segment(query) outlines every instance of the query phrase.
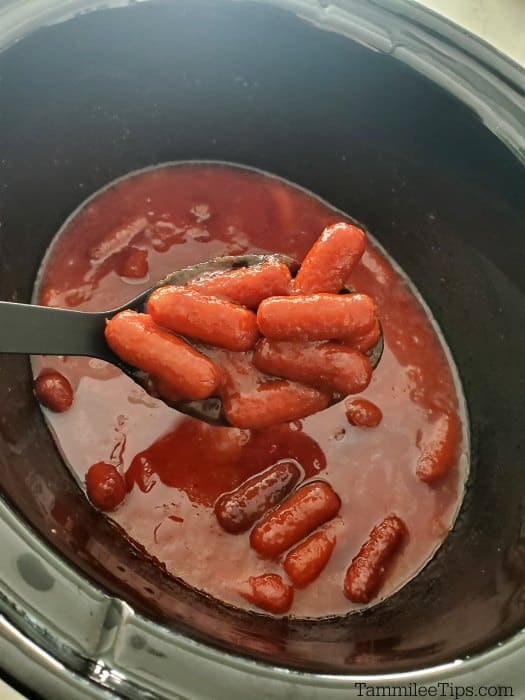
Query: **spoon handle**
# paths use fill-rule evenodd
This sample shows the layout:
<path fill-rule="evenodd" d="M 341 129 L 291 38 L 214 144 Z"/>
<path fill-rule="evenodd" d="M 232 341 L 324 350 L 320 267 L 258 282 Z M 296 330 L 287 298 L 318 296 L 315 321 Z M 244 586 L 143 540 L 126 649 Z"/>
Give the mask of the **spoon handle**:
<path fill-rule="evenodd" d="M 95 357 L 101 359 L 114 360 L 114 356 L 104 340 L 105 319 L 112 313 L 99 313 L 85 312 L 2 301 L 0 305 L 0 353 L 25 354 L 72 355 Z"/>

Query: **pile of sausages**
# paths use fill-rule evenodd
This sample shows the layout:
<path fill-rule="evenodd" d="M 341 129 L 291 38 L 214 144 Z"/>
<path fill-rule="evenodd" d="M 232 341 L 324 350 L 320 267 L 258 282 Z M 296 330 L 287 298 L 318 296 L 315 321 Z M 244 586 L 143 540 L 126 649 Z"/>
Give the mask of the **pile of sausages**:
<path fill-rule="evenodd" d="M 327 565 L 337 541 L 328 527 L 322 527 L 337 516 L 342 501 L 329 484 L 321 480 L 310 481 L 293 491 L 301 476 L 301 471 L 294 461 L 287 460 L 279 462 L 247 480 L 233 491 L 220 497 L 215 505 L 215 514 L 220 525 L 228 532 L 236 534 L 252 529 L 250 535 L 250 545 L 261 557 L 274 560 L 284 557 L 282 563 L 284 570 L 293 585 L 287 585 L 279 574 L 271 573 L 250 577 L 247 582 L 247 588 L 240 590 L 241 595 L 258 607 L 275 614 L 285 614 L 292 606 L 294 588 L 302 588 L 313 582 Z M 389 564 L 400 548 L 406 535 L 406 526 L 400 518 L 390 514 L 374 528 L 347 570 L 343 585 L 345 596 L 354 603 L 368 603 L 380 589 Z"/>
<path fill-rule="evenodd" d="M 121 359 L 147 373 L 156 392 L 169 401 L 205 399 L 211 396 L 220 396 L 225 415 L 231 425 L 241 428 L 257 428 L 302 418 L 325 408 L 332 402 L 364 390 L 371 380 L 372 368 L 366 353 L 378 342 L 380 329 L 373 300 L 365 294 L 341 292 L 348 277 L 364 252 L 365 236 L 361 229 L 349 223 L 338 223 L 326 228 L 305 258 L 294 279 L 285 263 L 271 260 L 258 266 L 209 275 L 184 286 L 167 285 L 155 290 L 148 299 L 147 314 L 126 310 L 107 321 L 105 333 L 108 344 Z"/>
<path fill-rule="evenodd" d="M 208 275 L 183 286 L 164 286 L 151 293 L 145 314 L 126 310 L 108 320 L 105 332 L 107 343 L 120 358 L 148 374 L 154 392 L 171 402 L 220 396 L 226 417 L 233 427 L 254 429 L 296 420 L 326 408 L 332 402 L 363 391 L 371 381 L 372 368 L 366 353 L 379 341 L 380 329 L 373 300 L 365 294 L 340 292 L 365 249 L 364 231 L 349 223 L 337 223 L 325 229 L 304 260 L 294 279 L 286 265 L 274 259 L 257 266 Z M 252 604 L 274 614 L 285 614 L 292 606 L 294 589 L 311 585 L 329 562 L 337 541 L 331 523 L 340 511 L 341 499 L 327 482 L 317 479 L 298 486 L 304 474 L 297 462 L 283 459 L 217 499 L 214 509 L 219 525 L 228 533 L 236 534 L 250 531 L 250 546 L 264 559 L 280 561 L 291 585 L 275 572 L 250 577 L 240 592 Z M 390 565 L 408 537 L 406 524 L 392 513 L 377 524 L 350 563 L 342 584 L 345 596 L 354 603 L 366 604 L 378 594 Z M 436 424 L 435 437 L 422 451 L 416 470 L 418 478 L 430 484 L 442 477 L 453 462 L 460 424 L 457 415 L 447 411 Z M 126 491 L 122 476 L 114 465 L 102 462 L 90 467 L 86 480 L 89 499 L 102 510 L 112 510 L 124 499 Z M 72 404 L 74 394 L 66 378 L 57 372 L 46 372 L 37 377 L 34 390 L 42 403 L 53 411 L 66 411 Z M 383 417 L 379 408 L 367 400 L 349 398 L 345 402 L 347 420 L 354 426 L 377 426 Z"/>

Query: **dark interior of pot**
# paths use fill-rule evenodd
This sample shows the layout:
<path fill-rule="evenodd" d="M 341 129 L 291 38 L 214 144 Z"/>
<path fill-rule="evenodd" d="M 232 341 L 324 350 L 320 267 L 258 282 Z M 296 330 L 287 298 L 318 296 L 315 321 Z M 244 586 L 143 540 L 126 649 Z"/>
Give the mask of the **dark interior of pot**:
<path fill-rule="evenodd" d="M 525 169 L 472 113 L 445 92 L 389 56 L 372 52 L 335 33 L 323 31 L 269 5 L 187 1 L 167 4 L 149 3 L 84 15 L 30 35 L 0 55 L 1 222 L 0 235 L 0 297 L 5 300 L 29 301 L 40 260 L 61 223 L 88 195 L 121 174 L 160 162 L 202 158 L 232 161 L 261 168 L 303 185 L 364 223 L 415 282 L 439 322 L 459 368 L 470 412 L 472 449 L 470 485 L 456 527 L 434 559 L 410 584 L 379 606 L 339 621 L 291 622 L 231 611 L 182 586 L 140 555 L 88 504 L 62 463 L 32 393 L 28 358 L 0 357 L 0 478 L 4 495 L 42 536 L 92 579 L 145 614 L 208 643 L 279 664 L 311 670 L 367 673 L 432 665 L 474 653 L 510 636 L 525 623 L 525 557 L 523 439 L 525 380 L 520 364 L 525 340 L 524 275 Z"/>

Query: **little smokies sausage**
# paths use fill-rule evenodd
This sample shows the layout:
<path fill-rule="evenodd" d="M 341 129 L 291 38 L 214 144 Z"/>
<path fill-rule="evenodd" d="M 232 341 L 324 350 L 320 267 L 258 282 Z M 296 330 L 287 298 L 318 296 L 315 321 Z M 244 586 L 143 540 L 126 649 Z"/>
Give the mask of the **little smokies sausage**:
<path fill-rule="evenodd" d="M 286 380 L 269 380 L 257 384 L 256 386 L 241 393 L 235 392 L 231 393 L 225 388 L 222 396 L 224 413 L 231 425 L 240 428 L 260 429 L 273 425 L 300 419 L 322 410 L 328 406 L 330 396 L 314 388 Z"/>
<path fill-rule="evenodd" d="M 381 330 L 380 325 L 377 318 L 371 330 L 359 337 L 352 339 L 352 346 L 364 353 L 368 352 L 370 350 L 375 346 L 379 339 Z"/>
<path fill-rule="evenodd" d="M 233 533 L 243 532 L 250 528 L 265 512 L 276 505 L 286 497 L 300 479 L 301 473 L 296 463 L 291 461 L 284 461 L 273 465 L 245 481 L 233 491 L 222 495 L 215 504 L 214 511 L 218 521 L 222 528 L 228 532 Z"/>
<path fill-rule="evenodd" d="M 49 409 L 55 412 L 63 412 L 67 410 L 71 407 L 73 400 L 73 390 L 67 378 L 57 371 L 47 370 L 43 370 L 34 382 L 34 389 L 36 397 L 40 403 Z"/>
<path fill-rule="evenodd" d="M 221 368 L 223 379 L 221 395 L 225 415 L 231 424 L 237 427 L 259 429 L 302 418 L 325 408 L 329 402 L 329 396 L 311 387 L 285 380 L 271 379 L 256 368 L 251 361 L 251 353 L 233 353 L 222 350 L 213 350 L 212 355 Z"/>
<path fill-rule="evenodd" d="M 365 427 L 376 427 L 382 421 L 382 412 L 378 406 L 371 402 L 365 399 L 357 399 L 345 402 L 346 416 L 348 421 L 351 425 Z"/>
<path fill-rule="evenodd" d="M 126 488 L 124 479 L 116 467 L 112 464 L 104 462 L 98 462 L 90 467 L 86 476 L 86 488 L 89 499 L 95 506 L 102 510 L 107 511 L 115 509 L 124 499 L 126 492 Z"/>
<path fill-rule="evenodd" d="M 397 515 L 390 515 L 373 528 L 368 538 L 346 572 L 344 583 L 344 592 L 347 598 L 355 603 L 368 603 L 379 590 L 383 582 L 386 571 L 394 556 L 400 548 L 407 533 L 406 525 Z"/>
<path fill-rule="evenodd" d="M 257 323 L 255 314 L 246 308 L 225 300 L 203 295 L 196 291 L 175 286 L 164 286 L 154 291 L 148 299 L 147 310 L 157 324 L 182 335 L 197 339 L 205 343 L 238 352 L 246 351 L 253 347 L 258 337 Z"/>
<path fill-rule="evenodd" d="M 279 506 L 262 519 L 254 528 L 251 533 L 250 540 L 251 545 L 260 555 L 270 558 L 275 558 L 304 538 L 319 526 L 331 519 L 338 513 L 341 505 L 341 500 L 328 483 L 323 481 L 314 481 L 306 484 L 297 490 Z"/>
<path fill-rule="evenodd" d="M 376 320 L 374 301 L 369 296 L 362 294 L 348 294 L 344 295 L 328 294 L 313 294 L 306 296 L 274 297 L 263 301 L 260 305 L 257 314 L 257 320 L 261 333 L 271 340 L 313 341 L 320 340 L 342 340 L 349 341 L 362 336 L 372 329 Z"/>
<path fill-rule="evenodd" d="M 318 577 L 327 564 L 330 558 L 336 543 L 336 538 L 323 531 L 319 531 L 314 533 L 298 545 L 287 554 L 283 566 L 285 571 L 296 587 L 300 588 L 308 585 Z"/>
<path fill-rule="evenodd" d="M 342 289 L 351 272 L 360 259 L 365 249 L 365 234 L 361 229 L 351 224 L 342 222 L 327 227 L 307 254 L 300 267 L 292 286 L 295 293 L 302 294 L 309 294 L 321 292 L 336 293 Z"/>
<path fill-rule="evenodd" d="M 237 270 L 202 278 L 191 283 L 187 287 L 206 295 L 219 296 L 252 309 L 256 309 L 262 300 L 268 297 L 279 295 L 286 295 L 291 279 L 290 269 L 283 263 L 275 262 L 269 262 L 257 266 L 241 268 Z"/>
<path fill-rule="evenodd" d="M 372 369 L 369 359 L 356 349 L 331 342 L 315 342 L 311 343 L 284 341 L 270 341 L 263 339 L 257 344 L 253 359 L 254 365 L 260 370 L 269 374 L 282 377 L 307 384 L 328 392 L 340 393 L 346 395 L 361 392 L 369 385 L 372 375 Z"/>
<path fill-rule="evenodd" d="M 261 574 L 263 575 L 249 577 L 248 582 L 248 590 L 240 591 L 240 594 L 247 600 L 258 607 L 268 612 L 275 614 L 283 614 L 288 612 L 293 602 L 293 587 L 286 585 L 278 574 Z"/>
<path fill-rule="evenodd" d="M 220 382 L 220 372 L 213 362 L 181 339 L 169 332 L 158 327 L 148 315 L 127 310 L 117 314 L 107 322 L 105 330 L 106 340 L 116 355 L 129 364 L 153 375 L 170 387 L 175 394 L 187 399 L 203 399 L 214 393 Z"/>
<path fill-rule="evenodd" d="M 460 420 L 455 412 L 445 412 L 437 421 L 433 438 L 423 449 L 417 463 L 416 472 L 417 476 L 423 481 L 430 484 L 446 475 L 454 463 L 460 430 Z"/>

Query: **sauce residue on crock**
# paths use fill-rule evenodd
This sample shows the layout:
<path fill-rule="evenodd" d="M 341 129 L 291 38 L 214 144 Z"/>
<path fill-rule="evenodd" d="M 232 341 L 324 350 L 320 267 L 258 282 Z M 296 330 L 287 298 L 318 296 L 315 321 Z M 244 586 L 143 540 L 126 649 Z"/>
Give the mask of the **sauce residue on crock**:
<path fill-rule="evenodd" d="M 56 369 L 70 381 L 75 393 L 73 406 L 65 413 L 44 413 L 64 459 L 83 486 L 88 467 L 102 461 L 114 464 L 125 477 L 128 492 L 125 501 L 108 516 L 131 541 L 173 576 L 227 604 L 256 610 L 240 593 L 248 578 L 265 573 L 283 573 L 282 562 L 262 559 L 249 545 L 249 533 L 229 534 L 219 526 L 212 507 L 219 496 L 280 459 L 294 459 L 301 465 L 304 479 L 318 477 L 329 482 L 343 501 L 339 514 L 329 527 L 338 542 L 325 569 L 312 584 L 296 592 L 290 614 L 299 617 L 342 615 L 365 606 L 352 603 L 343 595 L 344 572 L 374 526 L 392 511 L 404 520 L 409 535 L 382 588 L 371 604 L 393 593 L 413 577 L 431 557 L 451 529 L 461 503 L 468 464 L 468 439 L 461 387 L 443 341 L 413 289 L 384 253 L 371 240 L 349 283 L 375 299 L 385 338 L 384 354 L 369 387 L 360 396 L 378 405 L 384 415 L 379 427 L 359 428 L 348 423 L 342 403 L 304 420 L 254 431 L 213 427 L 176 412 L 148 394 L 116 368 L 96 359 L 66 357 L 36 357 L 32 360 L 35 377 L 43 369 Z M 188 164 L 161 166 L 129 175 L 93 196 L 65 224 L 45 257 L 37 285 L 36 299 L 42 304 L 84 310 L 102 310 L 116 308 L 172 271 L 213 257 L 251 252 L 281 252 L 301 260 L 324 227 L 346 217 L 306 191 L 266 174 L 226 164 Z M 431 486 L 416 478 L 415 468 L 423 447 L 432 440 L 438 419 L 447 411 L 461 414 L 464 430 L 457 443 L 457 460 L 445 477 Z M 101 243 L 113 229 L 117 234 L 108 250 Z"/>

